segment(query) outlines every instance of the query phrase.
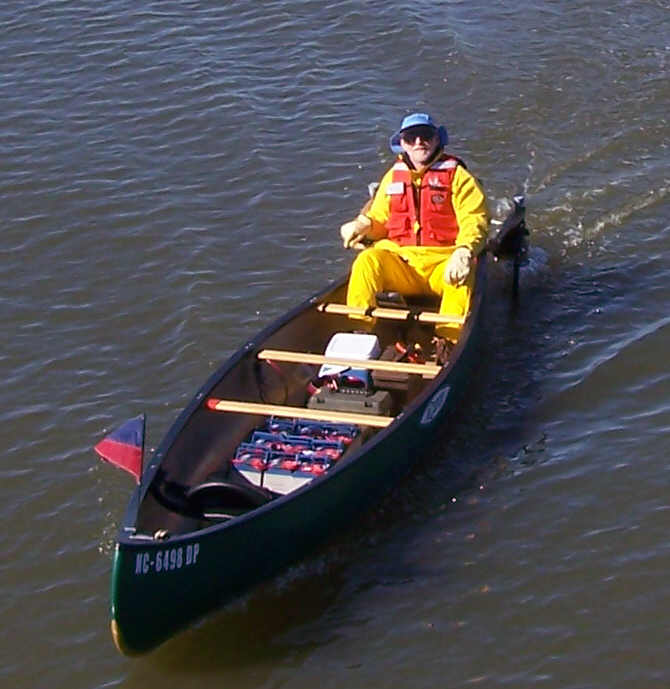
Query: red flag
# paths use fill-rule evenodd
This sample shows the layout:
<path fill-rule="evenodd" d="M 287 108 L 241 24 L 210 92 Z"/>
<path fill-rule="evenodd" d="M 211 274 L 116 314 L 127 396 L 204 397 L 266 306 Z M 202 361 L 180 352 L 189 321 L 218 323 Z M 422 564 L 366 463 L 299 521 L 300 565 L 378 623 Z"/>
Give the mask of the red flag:
<path fill-rule="evenodd" d="M 97 444 L 94 449 L 102 459 L 109 462 L 134 475 L 139 484 L 142 472 L 142 461 L 144 445 L 145 421 L 145 415 L 143 414 L 127 421 Z"/>

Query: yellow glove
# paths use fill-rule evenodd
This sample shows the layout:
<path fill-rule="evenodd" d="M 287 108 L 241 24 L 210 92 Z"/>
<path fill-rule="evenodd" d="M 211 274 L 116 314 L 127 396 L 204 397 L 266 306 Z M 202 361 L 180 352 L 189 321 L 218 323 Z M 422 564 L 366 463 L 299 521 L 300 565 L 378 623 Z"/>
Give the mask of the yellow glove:
<path fill-rule="evenodd" d="M 472 265 L 472 254 L 471 250 L 465 247 L 457 247 L 447 262 L 444 273 L 444 279 L 447 283 L 458 286 L 464 284 L 470 273 Z"/>
<path fill-rule="evenodd" d="M 342 225 L 340 229 L 340 234 L 345 248 L 365 249 L 365 244 L 361 243 L 368 235 L 372 227 L 372 222 L 367 216 L 360 214 L 353 220 Z"/>

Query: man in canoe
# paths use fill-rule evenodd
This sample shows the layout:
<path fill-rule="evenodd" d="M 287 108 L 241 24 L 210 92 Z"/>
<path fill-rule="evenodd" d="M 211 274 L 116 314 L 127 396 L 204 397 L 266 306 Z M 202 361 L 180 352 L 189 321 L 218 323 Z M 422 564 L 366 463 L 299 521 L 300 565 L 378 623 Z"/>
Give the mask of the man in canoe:
<path fill-rule="evenodd" d="M 368 308 L 376 306 L 376 293 L 383 291 L 394 291 L 406 295 L 435 295 L 441 297 L 440 313 L 462 316 L 467 313 L 474 284 L 473 259 L 483 250 L 487 236 L 489 217 L 485 196 L 480 185 L 459 158 L 445 152 L 448 136 L 444 126 L 437 127 L 428 113 L 413 113 L 404 118 L 399 129 L 390 138 L 390 149 L 398 155 L 396 161 L 383 177 L 372 201 L 355 219 L 342 225 L 340 232 L 345 248 L 363 249 L 353 263 L 347 297 L 347 305 Z M 451 345 L 458 337 L 458 327 L 439 324 L 436 328 L 436 353 L 443 364 Z"/>

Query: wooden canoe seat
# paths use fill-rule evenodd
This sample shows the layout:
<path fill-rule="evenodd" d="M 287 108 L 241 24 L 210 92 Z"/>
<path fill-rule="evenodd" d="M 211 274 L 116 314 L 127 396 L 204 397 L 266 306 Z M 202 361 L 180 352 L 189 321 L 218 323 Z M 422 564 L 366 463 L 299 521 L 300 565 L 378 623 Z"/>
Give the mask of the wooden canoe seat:
<path fill-rule="evenodd" d="M 363 360 L 333 357 L 317 354 L 284 350 L 264 349 L 257 354 L 258 358 L 262 360 L 278 361 L 291 363 L 314 364 L 325 364 L 350 368 L 394 372 L 420 375 L 424 378 L 432 379 L 440 372 L 441 366 L 429 363 L 422 364 L 418 363 L 386 361 L 377 359 L 367 359 Z"/>
<path fill-rule="evenodd" d="M 372 427 L 383 428 L 389 425 L 394 419 L 393 417 L 381 416 L 369 414 L 360 414 L 347 412 L 329 411 L 299 407 L 266 404 L 210 398 L 205 403 L 207 408 L 213 411 L 233 412 L 269 416 L 277 416 L 285 418 L 294 418 L 341 423 L 346 423 Z"/>
<path fill-rule="evenodd" d="M 368 309 L 361 307 L 355 307 L 344 304 L 332 303 L 322 303 L 317 306 L 317 310 L 326 313 L 331 313 L 344 315 L 363 316 L 367 316 L 375 318 L 405 321 L 417 321 L 425 323 L 463 325 L 466 320 L 466 316 L 455 315 L 451 314 L 440 314 L 436 312 L 424 311 L 420 311 L 404 308 L 392 308 L 380 307 Z"/>

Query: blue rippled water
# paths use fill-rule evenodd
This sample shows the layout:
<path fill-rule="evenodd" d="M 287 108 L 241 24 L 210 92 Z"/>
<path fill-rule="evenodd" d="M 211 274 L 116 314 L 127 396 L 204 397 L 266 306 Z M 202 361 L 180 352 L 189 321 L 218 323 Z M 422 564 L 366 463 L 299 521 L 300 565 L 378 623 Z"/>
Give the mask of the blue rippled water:
<path fill-rule="evenodd" d="M 665 649 L 670 591 L 667 582 L 669 380 L 667 364 L 670 229 L 668 129 L 669 7 L 665 1 L 384 2 L 285 0 L 235 3 L 45 1 L 5 3 L 0 10 L 5 37 L 0 45 L 1 218 L 0 306 L 6 335 L 0 354 L 0 418 L 4 431 L 0 588 L 0 682 L 4 687 L 104 687 L 119 686 L 354 687 L 668 687 L 670 681 Z M 269 321 L 346 270 L 352 257 L 340 248 L 336 230 L 365 200 L 367 183 L 378 178 L 391 159 L 386 140 L 405 112 L 426 108 L 448 126 L 452 147 L 481 179 L 498 216 L 520 190 L 527 196 L 533 245 L 517 313 L 508 308 L 506 269 L 494 267 L 490 288 L 489 330 L 467 405 L 413 474 L 378 508 L 320 552 L 143 659 L 118 657 L 108 633 L 108 582 L 114 539 L 131 488 L 125 476 L 96 462 L 90 447 L 114 424 L 143 410 L 149 415 L 149 445 L 154 444 L 215 366 Z"/>

